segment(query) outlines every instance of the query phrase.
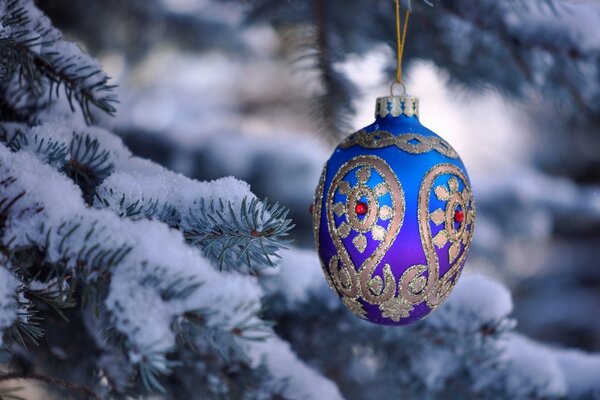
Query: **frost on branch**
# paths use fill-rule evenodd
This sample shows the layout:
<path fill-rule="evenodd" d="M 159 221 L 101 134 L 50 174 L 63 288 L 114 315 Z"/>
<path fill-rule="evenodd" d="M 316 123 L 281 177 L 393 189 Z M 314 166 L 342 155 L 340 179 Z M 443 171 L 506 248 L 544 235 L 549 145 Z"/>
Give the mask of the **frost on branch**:
<path fill-rule="evenodd" d="M 269 205 L 257 200 L 251 192 L 247 184 L 231 177 L 224 178 L 209 182 L 198 182 L 167 170 L 148 161 L 138 158 L 132 158 L 124 162 L 98 189 L 95 203 L 96 207 L 108 207 L 116 211 L 119 215 L 135 219 L 145 218 L 156 219 L 182 230 L 189 243 L 201 247 L 205 255 L 218 262 L 221 267 L 225 266 L 236 269 L 257 268 L 266 265 L 273 265 L 272 259 L 277 256 L 277 250 L 287 243 L 288 232 L 293 226 L 287 216 L 287 211 L 277 204 Z"/>
<path fill-rule="evenodd" d="M 9 147 L 16 151 L 22 150 L 30 152 L 43 162 L 47 162 L 62 170 L 80 186 L 85 200 L 97 208 L 109 208 L 120 216 L 132 219 L 156 219 L 182 231 L 190 244 L 200 247 L 206 256 L 218 262 L 221 267 L 242 270 L 261 268 L 267 265 L 272 265 L 278 249 L 286 245 L 289 230 L 294 226 L 287 217 L 287 210 L 277 204 L 270 205 L 257 199 L 251 192 L 247 184 L 231 177 L 211 182 L 198 182 L 167 170 L 149 161 L 131 156 L 118 137 L 100 128 L 75 126 L 71 127 L 56 123 L 46 123 L 32 128 L 14 124 L 5 124 L 3 130 Z"/>
<path fill-rule="evenodd" d="M 171 182 L 170 189 L 188 193 L 190 198 L 222 198 L 232 193 L 231 204 L 240 205 L 250 193 L 247 186 L 232 179 L 205 185 L 180 177 L 178 188 L 171 181 L 176 175 L 145 162 L 131 158 L 109 132 L 94 130 L 68 135 L 66 128 L 50 125 L 29 129 L 22 126 L 6 125 L 4 131 L 6 141 L 14 151 L 0 145 L 1 179 L 4 184 L 2 195 L 13 204 L 5 214 L 2 241 L 8 252 L 14 254 L 8 264 L 23 268 L 23 284 L 28 286 L 28 292 L 50 303 L 49 298 L 41 295 L 50 287 L 60 288 L 54 299 L 76 300 L 70 304 L 98 310 L 98 317 L 88 316 L 86 326 L 102 352 L 102 360 L 122 360 L 114 363 L 99 362 L 112 385 L 111 390 L 121 392 L 132 389 L 119 382 L 118 374 L 129 373 L 145 390 L 166 391 L 163 375 L 172 374 L 189 352 L 201 355 L 208 351 L 220 353 L 226 360 L 214 364 L 242 363 L 249 373 L 265 370 L 270 382 L 294 381 L 294 369 L 308 369 L 298 361 L 288 370 L 278 367 L 277 372 L 270 372 L 269 358 L 262 357 L 266 350 L 250 352 L 247 357 L 240 344 L 273 335 L 268 324 L 259 318 L 262 290 L 253 277 L 235 272 L 219 272 L 193 247 L 186 242 L 182 233 L 157 220 L 124 218 L 113 210 L 92 208 L 84 200 L 86 190 L 93 190 L 93 185 L 78 186 L 74 177 L 64 171 L 74 153 L 68 152 L 58 164 L 55 157 L 48 157 L 48 151 L 73 148 L 72 141 L 85 137 L 84 143 L 95 143 L 92 150 L 104 152 L 116 171 L 123 165 L 137 163 L 140 178 L 145 172 L 148 183 L 152 172 L 158 181 Z M 184 195 L 171 205 L 176 209 L 185 209 L 181 204 Z M 46 285 L 33 279 L 40 273 L 46 277 Z M 130 195 L 145 195 L 134 188 Z M 18 252 L 23 249 L 29 249 L 26 255 Z M 93 175 L 94 168 L 84 168 Z M 110 138 L 105 141 L 98 132 Z"/>
<path fill-rule="evenodd" d="M 280 212 L 255 200 L 247 185 L 232 178 L 210 183 L 200 183 L 169 172 L 151 163 L 132 157 L 115 136 L 101 129 L 47 123 L 33 128 L 14 124 L 3 124 L 2 137 L 7 146 L 0 146 L 4 203 L 12 205 L 5 213 L 2 242 L 8 252 L 14 255 L 8 262 L 16 267 L 24 264 L 24 284 L 29 285 L 28 294 L 47 303 L 60 303 L 61 307 L 80 305 L 99 310 L 99 318 L 88 318 L 87 326 L 94 327 L 90 333 L 104 353 L 102 359 L 122 360 L 119 364 L 103 363 L 103 372 L 115 384 L 110 390 L 127 391 L 117 377 L 125 372 L 133 377 L 136 369 L 139 384 L 147 390 L 166 390 L 162 377 L 181 365 L 176 360 L 185 351 L 219 352 L 232 363 L 245 363 L 246 357 L 239 345 L 239 341 L 260 339 L 272 334 L 267 323 L 259 319 L 262 291 L 254 278 L 234 272 L 218 272 L 194 247 L 189 245 L 180 231 L 170 228 L 154 215 L 147 215 L 142 219 L 123 214 L 118 207 L 106 208 L 114 198 L 104 195 L 121 188 L 120 197 L 143 204 L 145 198 L 155 198 L 173 211 L 170 215 L 178 218 L 168 225 L 184 230 L 185 223 L 179 216 L 190 212 L 199 200 L 226 202 L 230 208 L 221 221 L 213 221 L 213 226 L 245 217 L 238 212 L 250 196 L 253 208 L 261 207 L 260 213 L 250 212 L 252 220 L 246 222 L 262 229 L 270 224 L 290 225 Z M 51 300 L 43 285 L 33 279 L 41 273 L 50 282 L 57 282 L 58 292 Z M 269 250 L 274 253 L 278 248 L 272 234 Z M 112 365 L 129 365 L 123 371 Z M 31 340 L 44 333 L 39 329 Z M 229 262 L 236 262 L 236 258 L 229 255 Z M 92 200 L 97 208 L 89 208 Z M 260 359 L 254 364 L 263 365 Z"/>
<path fill-rule="evenodd" d="M 358 319 L 343 307 L 334 294 L 318 276 L 322 274 L 316 253 L 293 249 L 283 253 L 281 268 L 263 275 L 262 280 L 272 304 L 270 317 L 279 320 L 278 333 L 296 349 L 301 357 L 320 369 L 334 374 L 341 391 L 361 399 L 398 398 L 473 398 L 494 399 L 503 398 L 520 399 L 543 398 L 553 399 L 570 398 L 581 399 L 592 398 L 600 392 L 600 385 L 596 378 L 600 372 L 600 356 L 543 345 L 514 332 L 515 322 L 509 317 L 513 306 L 510 294 L 502 285 L 481 275 L 464 274 L 445 304 L 421 322 L 399 329 L 375 326 Z"/>
<path fill-rule="evenodd" d="M 151 343 L 160 351 L 164 351 L 174 344 L 174 335 L 164 332 L 156 334 L 156 329 L 149 329 L 153 324 L 136 323 L 136 318 L 141 318 L 144 313 L 148 318 L 160 320 L 162 314 L 155 308 L 149 307 L 148 301 L 137 303 L 147 311 L 141 314 L 127 309 L 126 300 L 138 290 L 143 298 L 145 292 L 160 295 L 157 300 L 174 302 L 167 305 L 170 310 L 167 319 L 205 304 L 219 305 L 220 311 L 230 308 L 240 307 L 241 303 L 235 301 L 221 302 L 224 295 L 234 300 L 237 290 L 227 291 L 236 287 L 245 287 L 246 302 L 258 302 L 261 293 L 253 280 L 238 274 L 218 273 L 196 252 L 185 244 L 182 235 L 158 222 L 148 221 L 130 221 L 120 218 L 109 210 L 97 210 L 88 208 L 83 201 L 78 188 L 63 175 L 24 152 L 11 153 L 4 147 L 0 147 L 0 153 L 4 166 L 3 170 L 4 176 L 14 177 L 14 182 L 2 193 L 9 198 L 14 197 L 21 193 L 26 193 L 12 208 L 5 225 L 3 241 L 14 247 L 35 245 L 43 249 L 49 262 L 57 262 L 64 260 L 73 273 L 81 273 L 80 278 L 87 280 L 102 280 L 104 269 L 112 268 L 111 290 L 107 302 L 109 310 L 115 310 L 117 319 L 129 320 L 130 328 L 124 330 L 143 348 L 144 344 Z M 204 298 L 194 295 L 195 290 L 180 292 L 176 290 L 169 292 L 169 288 L 175 282 L 169 282 L 168 277 L 188 285 L 195 283 L 199 285 L 207 281 L 215 283 L 201 291 Z M 232 320 L 231 316 L 220 314 L 221 322 Z M 148 340 L 143 332 L 154 336 L 153 340 Z M 128 249 L 121 252 L 111 252 L 110 249 Z M 114 279 L 115 275 L 124 279 Z M 220 279 L 224 284 L 217 284 Z M 225 314 L 234 312 L 230 309 Z"/>
<path fill-rule="evenodd" d="M 91 122 L 94 107 L 109 114 L 114 111 L 110 85 L 97 62 L 81 52 L 76 45 L 64 42 L 43 14 L 28 0 L 1 1 L 0 53 L 3 57 L 0 91 L 0 141 L 1 223 L 0 240 L 2 285 L 0 295 L 0 321 L 5 347 L 23 351 L 39 345 L 35 352 L 27 352 L 26 368 L 41 370 L 90 387 L 108 396 L 124 397 L 156 392 L 187 399 L 191 393 L 199 398 L 271 398 L 290 387 L 301 387 L 295 376 L 298 370 L 321 381 L 334 394 L 335 386 L 295 358 L 288 347 L 280 346 L 290 365 L 273 364 L 266 348 L 252 350 L 252 344 L 273 336 L 270 323 L 260 319 L 263 291 L 254 277 L 231 270 L 252 270 L 272 265 L 279 249 L 284 246 L 291 223 L 284 208 L 257 200 L 245 183 L 229 178 L 207 183 L 196 182 L 132 155 L 113 133 L 53 115 L 52 110 L 60 93 L 74 112 L 77 103 L 86 122 Z M 308 398 L 319 398 L 319 393 L 307 387 L 304 392 Z M 228 271 L 218 271 L 210 261 L 227 267 Z M 76 333 L 77 341 L 65 341 Z M 82 366 L 81 371 L 71 368 L 74 364 Z"/>
<path fill-rule="evenodd" d="M 53 27 L 48 18 L 35 7 L 33 1 L 1 0 L 0 5 L 0 79 L 0 115 L 6 120 L 30 122 L 42 111 L 47 108 L 54 97 L 64 96 L 73 112 L 77 104 L 87 123 L 92 121 L 94 108 L 110 114 L 116 112 L 113 104 L 117 101 L 111 93 L 114 87 L 108 84 L 108 78 L 101 68 L 97 61 L 83 53 L 76 44 L 64 41 L 60 32 Z"/>
<path fill-rule="evenodd" d="M 212 258 L 235 265 L 250 260 L 255 267 L 267 265 L 285 241 L 284 237 L 291 226 L 281 208 L 258 201 L 245 183 L 229 178 L 207 183 L 197 182 L 166 170 L 152 163 L 132 156 L 117 137 L 105 130 L 66 123 L 45 123 L 34 127 L 6 122 L 1 127 L 2 194 L 10 208 L 5 207 L 2 243 L 8 255 L 7 264 L 22 275 L 19 309 L 25 317 L 9 321 L 11 342 L 24 347 L 36 343 L 46 328 L 36 307 L 50 308 L 61 316 L 78 319 L 69 309 L 82 306 L 85 330 L 100 351 L 96 364 L 99 372 L 107 378 L 108 386 L 99 389 L 108 393 L 170 392 L 165 376 L 170 375 L 185 380 L 187 375 L 180 369 L 190 361 L 215 375 L 219 369 L 237 367 L 245 374 L 264 383 L 247 390 L 249 396 L 282 391 L 296 380 L 296 370 L 305 370 L 309 376 L 319 376 L 295 358 L 285 346 L 293 363 L 287 368 L 271 365 L 268 346 L 256 351 L 245 342 L 262 340 L 273 335 L 269 324 L 258 317 L 262 304 L 262 290 L 254 278 L 235 272 L 219 272 L 193 245 L 197 244 Z M 219 232 L 222 240 L 233 238 L 235 242 L 208 252 L 205 248 L 212 242 L 199 237 L 189 240 L 190 231 L 196 235 Z M 232 390 L 217 373 L 206 385 L 207 396 Z M 227 205 L 227 210 L 216 218 L 202 209 L 205 204 Z M 320 377 L 329 390 L 335 392 L 335 385 Z M 245 229 L 249 232 L 244 243 L 238 238 Z M 192 368 L 190 379 L 197 380 L 197 373 Z"/>
<path fill-rule="evenodd" d="M 248 343 L 247 349 L 257 367 L 261 361 L 271 372 L 268 382 L 283 398 L 342 400 L 342 396 L 335 384 L 321 376 L 313 369 L 305 365 L 292 351 L 289 344 L 279 338 L 273 337 L 263 342 Z M 291 371 L 294 376 L 289 376 Z"/>

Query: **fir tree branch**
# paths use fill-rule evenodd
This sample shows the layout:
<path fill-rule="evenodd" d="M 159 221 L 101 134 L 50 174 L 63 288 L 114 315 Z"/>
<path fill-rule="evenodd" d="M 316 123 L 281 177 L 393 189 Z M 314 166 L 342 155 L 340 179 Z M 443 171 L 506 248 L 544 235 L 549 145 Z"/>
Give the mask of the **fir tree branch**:
<path fill-rule="evenodd" d="M 299 25 L 290 31 L 285 33 L 283 37 L 285 45 L 290 48 L 291 56 L 290 61 L 298 67 L 316 72 L 318 78 L 319 87 L 311 104 L 311 113 L 314 117 L 319 130 L 331 144 L 336 144 L 351 131 L 350 119 L 355 111 L 352 102 L 357 91 L 356 87 L 345 75 L 334 67 L 334 62 L 340 61 L 333 43 L 335 34 L 331 25 L 332 10 L 336 9 L 326 0 L 312 0 L 305 5 L 309 10 L 309 26 Z M 260 9 L 254 14 L 258 16 L 262 13 Z M 270 7 L 281 7 L 281 5 L 275 6 L 271 4 Z"/>
<path fill-rule="evenodd" d="M 81 134 L 74 132 L 70 142 L 69 151 L 70 156 L 64 167 L 65 172 L 81 189 L 85 199 L 90 205 L 93 201 L 96 187 L 113 171 L 114 165 L 111 161 L 111 155 L 109 151 L 102 148 L 98 140 L 86 134 Z"/>
<path fill-rule="evenodd" d="M 481 18 L 482 14 L 465 12 L 464 3 L 455 2 L 442 1 L 438 3 L 442 10 L 450 15 L 457 17 L 473 25 L 477 30 L 497 37 L 500 42 L 512 46 L 522 51 L 542 50 L 558 57 L 566 57 L 574 61 L 579 60 L 588 60 L 597 58 L 597 52 L 584 52 L 578 47 L 572 44 L 565 46 L 559 46 L 556 41 L 549 40 L 543 41 L 539 40 L 535 41 L 522 39 L 518 34 L 511 32 L 505 24 L 497 21 L 493 21 L 488 18 Z M 561 3 L 556 3 L 554 0 L 544 1 L 554 7 L 561 7 Z M 556 9 L 553 11 L 557 13 L 562 10 Z M 489 12 L 488 14 L 497 14 L 497 12 Z"/>
<path fill-rule="evenodd" d="M 200 199 L 192 204 L 176 205 L 162 193 L 154 197 L 130 196 L 126 191 L 127 180 L 120 178 L 118 187 L 109 181 L 95 196 L 95 206 L 99 208 L 108 207 L 118 214 L 136 220 L 143 218 L 148 219 L 156 219 L 182 231 L 189 244 L 201 248 L 207 257 L 217 262 L 220 267 L 241 270 L 246 268 L 253 272 L 260 268 L 273 265 L 273 258 L 277 258 L 277 252 L 288 244 L 289 232 L 294 226 L 288 216 L 288 210 L 278 204 L 269 205 L 266 200 L 251 199 L 244 197 L 242 201 L 235 204 L 222 198 Z"/>
<path fill-rule="evenodd" d="M 34 65 L 49 81 L 50 85 L 47 91 L 51 97 L 53 92 L 57 98 L 62 85 L 66 97 L 73 112 L 75 111 L 73 101 L 77 102 L 87 124 L 93 123 L 93 117 L 90 106 L 92 105 L 109 115 L 113 116 L 117 109 L 112 105 L 118 101 L 111 93 L 116 86 L 108 84 L 108 77 L 102 77 L 102 71 L 91 66 L 81 66 L 76 56 L 67 56 L 54 51 L 46 53 L 47 59 L 39 56 L 34 57 Z"/>
<path fill-rule="evenodd" d="M 108 84 L 108 78 L 92 60 L 83 54 L 76 45 L 65 42 L 58 31 L 54 29 L 47 18 L 42 15 L 34 15 L 38 10 L 33 6 L 31 1 L 9 0 L 6 4 L 6 11 L 0 20 L 9 35 L 3 37 L 0 32 L 0 52 L 3 74 L 0 84 L 0 108 L 6 111 L 6 117 L 19 121 L 32 122 L 33 111 L 49 108 L 53 98 L 58 98 L 61 86 L 72 111 L 75 111 L 74 103 L 78 104 L 86 122 L 91 123 L 93 119 L 92 106 L 110 115 L 116 111 L 114 105 L 117 101 L 112 92 L 115 86 Z"/>
<path fill-rule="evenodd" d="M 7 145 L 12 151 L 16 152 L 26 148 L 40 155 L 43 161 L 52 165 L 64 165 L 69 152 L 68 148 L 65 144 L 54 141 L 36 134 L 31 137 L 30 135 L 26 135 L 24 131 L 20 129 L 17 129 L 10 139 L 5 141 Z"/>
<path fill-rule="evenodd" d="M 355 91 L 353 85 L 341 74 L 334 71 L 332 58 L 330 54 L 330 42 L 328 36 L 328 0 L 313 0 L 314 14 L 314 19 L 316 30 L 316 67 L 320 73 L 320 77 L 323 87 L 323 93 L 317 97 L 313 110 L 323 124 L 322 129 L 325 135 L 334 144 L 350 133 L 349 118 L 354 112 L 352 105 L 352 95 Z"/>
<path fill-rule="evenodd" d="M 265 265 L 273 266 L 272 257 L 278 257 L 277 251 L 285 247 L 290 241 L 286 239 L 293 226 L 291 220 L 287 219 L 288 211 L 277 203 L 269 206 L 254 199 L 249 202 L 244 197 L 239 214 L 233 209 L 231 204 L 222 201 L 206 203 L 202 198 L 199 207 L 190 210 L 183 226 L 184 235 L 190 244 L 200 246 L 205 254 L 218 262 L 220 267 L 231 266 L 241 263 L 252 270 Z"/>

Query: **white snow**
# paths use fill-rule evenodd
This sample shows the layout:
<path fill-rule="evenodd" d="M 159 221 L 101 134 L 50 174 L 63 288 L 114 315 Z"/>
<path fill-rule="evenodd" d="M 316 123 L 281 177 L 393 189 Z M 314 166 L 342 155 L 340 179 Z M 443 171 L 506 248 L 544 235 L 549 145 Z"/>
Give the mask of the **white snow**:
<path fill-rule="evenodd" d="M 100 142 L 100 149 L 109 152 L 109 161 L 115 165 L 122 164 L 131 157 L 131 153 L 124 145 L 121 138 L 106 130 L 101 128 L 88 126 L 78 122 L 74 118 L 67 121 L 63 120 L 48 122 L 35 126 L 29 127 L 19 124 L 10 124 L 2 125 L 7 128 L 9 137 L 13 137 L 19 129 L 28 140 L 28 145 L 22 147 L 21 151 L 26 151 L 33 154 L 45 163 L 47 160 L 44 154 L 39 153 L 37 145 L 34 145 L 34 138 L 43 139 L 45 144 L 44 148 L 49 143 L 55 143 L 64 146 L 68 151 L 74 135 L 87 136 Z M 69 154 L 66 155 L 67 161 L 70 157 Z"/>
<path fill-rule="evenodd" d="M 447 383 L 448 378 L 452 376 L 460 366 L 461 362 L 465 359 L 463 355 L 457 356 L 457 354 L 450 349 L 441 347 L 435 347 L 435 351 L 427 351 L 421 353 L 419 359 L 414 361 L 411 366 L 413 372 L 423 380 L 429 390 L 437 391 L 442 390 Z"/>
<path fill-rule="evenodd" d="M 466 332 L 473 332 L 484 324 L 495 323 L 509 315 L 513 307 L 512 299 L 508 290 L 501 284 L 483 275 L 465 273 L 460 278 L 456 286 L 444 304 L 429 317 L 432 323 L 449 323 L 458 330 Z"/>
<path fill-rule="evenodd" d="M 170 329 L 172 318 L 188 310 L 206 310 L 208 326 L 231 328 L 259 308 L 262 291 L 254 278 L 234 273 L 217 272 L 200 254 L 185 243 L 181 233 L 155 221 L 132 221 L 120 218 L 111 211 L 88 208 L 84 203 L 78 188 L 65 176 L 49 166 L 40 163 L 33 155 L 26 152 L 11 153 L 4 146 L 0 146 L 0 157 L 3 175 L 16 177 L 17 181 L 7 188 L 6 195 L 15 195 L 25 190 L 26 196 L 16 203 L 7 222 L 4 243 L 14 237 L 13 245 L 35 243 L 48 246 L 49 260 L 65 259 L 73 267 L 82 254 L 96 245 L 101 249 L 113 249 L 122 246 L 132 247 L 132 251 L 115 267 L 106 304 L 112 315 L 118 329 L 127 336 L 131 344 L 132 360 L 137 360 L 145 352 L 155 353 L 165 352 L 174 345 L 175 334 Z M 198 282 L 204 284 L 186 299 L 162 300 L 160 291 L 180 277 L 186 282 Z M 78 231 L 64 239 L 61 234 L 76 226 Z M 86 240 L 85 235 L 92 227 L 95 233 Z M 41 213 L 32 211 L 43 206 Z M 249 324 L 257 320 L 250 319 Z"/>
<path fill-rule="evenodd" d="M 514 394 L 514 398 L 553 398 L 557 397 L 588 398 L 600 394 L 600 355 L 551 347 L 534 341 L 509 330 L 486 344 L 497 349 L 499 358 L 487 360 L 490 364 L 499 363 L 498 367 L 489 369 L 490 374 L 482 375 L 474 384 L 476 388 L 501 385 L 506 392 Z M 451 326 L 455 334 L 464 335 L 465 339 L 478 332 L 481 327 L 502 321 L 512 313 L 513 304 L 509 291 L 500 283 L 483 275 L 466 273 L 461 278 L 447 301 L 429 316 L 424 322 L 429 329 L 446 329 Z M 278 269 L 272 271 L 262 280 L 268 292 L 283 295 L 289 308 L 301 310 L 311 293 L 320 294 L 327 293 L 339 307 L 339 302 L 326 286 L 316 254 L 311 251 L 292 248 L 282 253 L 283 257 Z M 419 352 L 417 358 L 410 363 L 412 371 L 424 381 L 430 390 L 443 390 L 446 381 L 460 371 L 461 363 L 468 362 L 470 348 L 460 344 L 461 337 L 452 345 L 433 346 L 434 351 Z"/>
<path fill-rule="evenodd" d="M 247 353 L 251 359 L 253 367 L 258 367 L 262 362 L 270 372 L 272 381 L 269 385 L 280 389 L 283 398 L 311 400 L 319 400 L 323 399 L 332 400 L 343 399 L 336 385 L 331 381 L 298 359 L 291 349 L 289 344 L 277 337 L 271 337 L 263 342 L 249 342 L 246 347 Z"/>
<path fill-rule="evenodd" d="M 567 385 L 561 369 L 552 351 L 547 347 L 518 334 L 507 334 L 505 352 L 503 357 L 506 361 L 509 373 L 505 376 L 509 392 L 513 394 L 515 398 L 548 398 L 565 397 L 567 390 Z M 531 388 L 537 388 L 535 393 L 531 393 Z"/>
<path fill-rule="evenodd" d="M 276 287 L 274 289 L 280 293 L 284 294 L 290 306 L 295 306 L 307 301 L 310 292 L 315 292 L 324 286 L 325 281 L 318 257 L 317 252 L 292 247 L 288 250 L 281 251 L 280 254 L 282 258 L 276 271 L 270 270 L 277 276 Z M 269 273 L 268 269 L 265 273 Z"/>
<path fill-rule="evenodd" d="M 225 200 L 231 204 L 234 210 L 240 209 L 242 201 L 245 197 L 249 201 L 255 198 L 248 184 L 232 177 L 228 177 L 208 182 L 200 182 L 168 170 L 152 162 L 136 157 L 132 157 L 117 165 L 113 173 L 103 181 L 97 190 L 99 197 L 109 201 L 111 210 L 118 210 L 122 196 L 125 195 L 125 203 L 132 203 L 138 200 L 157 201 L 161 204 L 167 203 L 175 207 L 182 215 L 187 213 L 194 205 L 199 203 L 202 198 L 208 205 L 212 201 Z M 106 206 L 96 198 L 96 206 L 101 207 Z"/>
<path fill-rule="evenodd" d="M 258 311 L 262 292 L 254 279 L 237 273 L 218 272 L 196 251 L 185 243 L 181 234 L 159 222 L 142 220 L 134 223 L 137 231 L 144 235 L 134 234 L 137 239 L 126 263 L 117 267 L 113 274 L 110 293 L 106 303 L 110 310 L 118 311 L 115 315 L 116 326 L 133 337 L 140 350 L 149 348 L 156 352 L 163 352 L 173 347 L 175 343 L 175 336 L 170 327 L 174 317 L 190 310 L 205 309 L 208 325 L 227 329 L 231 329 L 245 317 Z M 181 285 L 198 282 L 203 285 L 185 299 L 174 299 L 166 301 L 160 297 L 160 290 L 167 287 L 177 278 L 183 278 Z M 157 277 L 161 284 L 146 282 L 149 276 Z M 258 322 L 257 317 L 249 322 Z"/>
<path fill-rule="evenodd" d="M 600 355 L 587 353 L 582 351 L 567 349 L 554 349 L 554 356 L 568 386 L 567 398 L 596 398 L 600 396 Z"/>
<path fill-rule="evenodd" d="M 172 205 L 181 215 L 185 215 L 203 199 L 208 205 L 212 201 L 223 200 L 231 205 L 234 210 L 240 210 L 244 197 L 248 202 L 256 198 L 248 184 L 233 177 L 227 177 L 208 182 L 200 182 L 168 170 L 163 167 L 148 160 L 132 156 L 119 137 L 101 128 L 86 127 L 70 121 L 67 125 L 64 121 L 43 124 L 32 128 L 21 126 L 10 126 L 12 136 L 18 127 L 30 140 L 35 136 L 69 147 L 74 134 L 86 135 L 99 141 L 100 149 L 109 151 L 109 160 L 114 166 L 113 172 L 97 189 L 98 196 L 94 198 L 97 208 L 107 207 L 99 198 L 109 201 L 108 209 L 119 212 L 119 205 L 124 195 L 125 203 L 133 203 L 139 200 L 147 202 L 156 202 Z M 71 193 L 77 198 L 81 197 L 78 188 L 70 182 L 62 182 L 55 186 L 46 188 L 44 194 L 40 194 L 42 198 L 54 197 L 58 202 L 65 185 L 72 188 Z M 19 153 L 30 152 L 43 162 L 47 161 L 45 156 L 37 152 L 37 146 L 27 146 Z M 44 177 L 31 173 L 29 179 L 40 179 L 41 184 Z M 70 208 L 74 206 L 67 201 L 64 206 Z M 45 170 L 52 170 L 47 165 Z M 185 225 L 185 217 L 181 223 Z M 225 212 L 225 218 L 230 214 Z M 265 218 L 270 217 L 265 213 Z"/>
<path fill-rule="evenodd" d="M 84 134 L 99 141 L 102 150 L 107 150 L 110 154 L 110 159 L 115 165 L 123 162 L 131 156 L 131 152 L 124 145 L 121 138 L 113 133 L 102 128 L 81 124 L 71 120 L 67 121 L 62 120 L 53 122 L 44 122 L 43 124 L 25 129 L 24 133 L 32 137 L 36 134 L 43 138 L 50 138 L 56 142 L 63 143 L 68 149 L 74 134 Z"/>
<path fill-rule="evenodd" d="M 288 250 L 279 251 L 281 258 L 276 268 L 263 270 L 261 274 L 261 282 L 266 292 L 271 295 L 278 295 L 282 297 L 284 302 L 283 307 L 291 309 L 300 309 L 311 296 L 317 297 L 321 306 L 333 311 L 342 306 L 336 293 L 328 287 L 316 252 L 312 250 L 301 249 L 291 245 Z"/>
<path fill-rule="evenodd" d="M 3 195 L 11 198 L 26 190 L 27 196 L 14 204 L 6 222 L 5 231 L 3 242 L 6 243 L 11 240 L 14 246 L 27 245 L 32 241 L 36 243 L 43 243 L 44 235 L 42 229 L 43 224 L 55 227 L 59 226 L 63 217 L 68 216 L 74 217 L 79 212 L 85 209 L 79 188 L 74 183 L 51 167 L 41 163 L 32 155 L 26 152 L 11 153 L 3 144 L 0 148 L 0 159 L 3 164 L 0 171 L 10 171 L 6 176 L 13 176 L 18 178 L 18 182 L 3 189 Z M 52 253 L 50 257 L 54 260 L 58 258 L 60 254 Z M 45 208 L 37 214 L 34 210 L 40 207 Z"/>

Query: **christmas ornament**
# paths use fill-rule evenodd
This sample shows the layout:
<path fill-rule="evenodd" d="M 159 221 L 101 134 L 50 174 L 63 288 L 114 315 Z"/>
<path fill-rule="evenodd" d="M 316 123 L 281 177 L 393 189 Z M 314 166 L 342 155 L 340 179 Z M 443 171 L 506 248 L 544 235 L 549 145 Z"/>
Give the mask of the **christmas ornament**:
<path fill-rule="evenodd" d="M 423 318 L 444 301 L 458 280 L 468 252 L 474 228 L 475 209 L 467 172 L 457 153 L 446 141 L 419 123 L 419 102 L 417 98 L 404 95 L 394 96 L 392 84 L 392 96 L 377 98 L 375 122 L 345 139 L 336 149 L 326 164 L 318 185 L 312 212 L 315 238 L 323 269 L 328 282 L 348 308 L 359 317 L 375 323 L 389 325 L 405 325 Z M 398 71 L 396 83 L 404 87 L 401 78 L 401 59 L 406 35 L 407 11 L 402 36 L 398 25 Z"/>

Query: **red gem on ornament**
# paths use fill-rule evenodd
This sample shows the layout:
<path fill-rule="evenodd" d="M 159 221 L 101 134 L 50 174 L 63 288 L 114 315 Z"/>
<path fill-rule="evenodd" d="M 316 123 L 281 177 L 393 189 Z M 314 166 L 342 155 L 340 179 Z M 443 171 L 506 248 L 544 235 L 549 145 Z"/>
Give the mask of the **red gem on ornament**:
<path fill-rule="evenodd" d="M 355 211 L 357 215 L 361 215 L 361 216 L 366 214 L 368 210 L 367 204 L 363 202 L 358 202 L 355 206 Z"/>
<path fill-rule="evenodd" d="M 456 222 L 461 223 L 464 221 L 464 213 L 460 210 L 456 210 L 455 214 L 455 218 L 454 218 Z"/>
<path fill-rule="evenodd" d="M 313 213 L 314 209 L 314 205 L 312 202 L 309 207 L 309 210 L 308 210 L 311 216 Z"/>

